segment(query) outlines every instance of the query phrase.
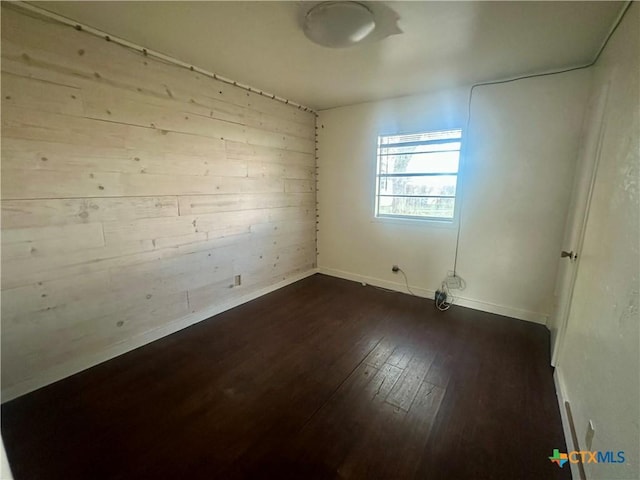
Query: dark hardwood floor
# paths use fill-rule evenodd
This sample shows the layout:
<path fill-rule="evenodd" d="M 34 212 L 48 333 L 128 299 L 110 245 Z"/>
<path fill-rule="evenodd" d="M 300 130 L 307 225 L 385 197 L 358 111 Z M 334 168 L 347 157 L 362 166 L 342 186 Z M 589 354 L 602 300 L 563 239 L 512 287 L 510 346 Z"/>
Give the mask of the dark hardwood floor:
<path fill-rule="evenodd" d="M 412 479 L 544 479 L 571 478 L 567 465 L 562 470 L 548 460 L 554 447 L 566 452 L 549 360 L 549 334 L 543 326 L 458 307 L 443 313 L 435 310 L 433 302 L 325 276 L 316 275 L 69 378 L 2 405 L 2 432 L 15 479 L 208 479 L 219 478 Z"/>

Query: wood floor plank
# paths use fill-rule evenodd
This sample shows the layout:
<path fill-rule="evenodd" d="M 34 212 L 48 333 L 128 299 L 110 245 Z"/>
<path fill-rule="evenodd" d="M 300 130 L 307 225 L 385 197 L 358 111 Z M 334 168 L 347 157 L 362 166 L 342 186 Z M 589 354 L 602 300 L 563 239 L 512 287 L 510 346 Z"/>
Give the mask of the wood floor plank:
<path fill-rule="evenodd" d="M 442 352 L 437 354 L 425 378 L 425 381 L 446 388 L 450 378 L 453 367 L 455 357 L 450 352 Z"/>
<path fill-rule="evenodd" d="M 394 343 L 388 339 L 383 339 L 376 347 L 367 357 L 364 361 L 368 364 L 377 368 L 380 368 L 387 360 L 393 352 L 395 347 Z"/>
<path fill-rule="evenodd" d="M 399 408 L 405 411 L 409 410 L 420 387 L 433 361 L 433 356 L 414 355 L 409 362 L 403 373 L 387 397 L 386 402 Z"/>
<path fill-rule="evenodd" d="M 411 347 L 406 345 L 400 345 L 395 348 L 393 352 L 387 360 L 387 363 L 402 369 L 406 368 L 410 361 L 413 355 L 413 351 Z"/>
<path fill-rule="evenodd" d="M 403 370 L 393 365 L 387 364 L 385 363 L 376 373 L 370 386 L 369 390 L 369 394 L 373 393 L 371 398 L 375 400 L 382 401 L 386 398 L 396 384 L 399 378 L 402 376 Z"/>
<path fill-rule="evenodd" d="M 424 381 L 421 385 L 414 402 L 405 420 L 405 435 L 411 439 L 404 450 L 402 456 L 403 460 L 397 463 L 393 474 L 398 478 L 414 478 L 418 467 L 418 463 L 424 452 L 426 444 L 429 439 L 446 390 L 434 384 Z"/>
<path fill-rule="evenodd" d="M 566 449 L 549 361 L 549 332 L 542 326 L 454 306 L 447 312 L 437 312 L 430 301 L 316 274 L 308 278 L 61 381 L 2 405 L 2 434 L 15 479 L 212 479 L 292 478 L 327 479 L 567 479 L 571 474 L 548 461 L 552 448 Z"/>

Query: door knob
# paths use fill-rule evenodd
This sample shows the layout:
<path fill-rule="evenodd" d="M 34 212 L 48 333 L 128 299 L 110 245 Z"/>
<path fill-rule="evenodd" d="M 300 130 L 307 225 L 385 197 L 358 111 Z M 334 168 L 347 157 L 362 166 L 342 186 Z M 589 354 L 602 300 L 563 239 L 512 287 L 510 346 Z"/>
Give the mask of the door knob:
<path fill-rule="evenodd" d="M 566 258 L 567 256 L 570 260 L 574 261 L 577 257 L 577 254 L 572 251 L 568 252 L 566 251 L 562 251 L 561 254 L 561 258 Z"/>

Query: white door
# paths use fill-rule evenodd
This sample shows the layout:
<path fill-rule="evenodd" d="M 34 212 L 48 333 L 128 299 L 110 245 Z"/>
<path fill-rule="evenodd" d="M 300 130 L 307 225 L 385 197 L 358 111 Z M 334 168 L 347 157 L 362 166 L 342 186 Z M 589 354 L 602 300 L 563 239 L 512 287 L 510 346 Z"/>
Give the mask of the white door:
<path fill-rule="evenodd" d="M 578 268 L 593 186 L 599 162 L 601 143 L 605 127 L 604 111 L 607 103 L 609 83 L 603 85 L 592 99 L 588 108 L 583 139 L 576 165 L 576 172 L 562 247 L 563 250 L 558 252 L 559 266 L 556 283 L 553 314 L 548 325 L 551 335 L 551 365 L 557 365 L 560 350 L 570 311 L 573 289 Z"/>

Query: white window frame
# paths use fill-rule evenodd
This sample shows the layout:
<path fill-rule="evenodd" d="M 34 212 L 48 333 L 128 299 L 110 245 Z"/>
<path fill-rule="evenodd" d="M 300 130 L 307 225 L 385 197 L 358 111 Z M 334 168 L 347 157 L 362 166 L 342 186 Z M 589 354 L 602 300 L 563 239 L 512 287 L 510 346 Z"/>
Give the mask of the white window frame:
<path fill-rule="evenodd" d="M 443 226 L 455 226 L 458 220 L 461 195 L 460 183 L 462 166 L 463 129 L 458 127 L 436 130 L 422 130 L 415 132 L 405 132 L 381 133 L 377 135 L 376 154 L 375 180 L 374 199 L 374 218 L 376 221 L 424 224 Z M 451 139 L 455 142 L 460 142 L 458 167 L 456 172 L 447 172 L 447 174 L 456 176 L 456 194 L 451 196 L 439 195 L 435 195 L 430 198 L 454 198 L 454 206 L 453 217 L 422 216 L 420 215 L 408 215 L 379 213 L 380 186 L 380 176 L 390 176 L 381 173 L 381 155 L 380 150 L 381 140 L 385 137 L 418 135 L 425 134 L 436 134 L 447 132 L 460 132 L 460 139 Z M 428 173 L 423 173 L 419 174 L 413 174 L 408 176 L 422 176 L 443 175 L 443 173 L 434 174 Z M 424 144 L 440 142 L 441 140 L 434 141 L 423 141 Z M 429 198 L 426 196 L 414 195 L 417 198 Z"/>

